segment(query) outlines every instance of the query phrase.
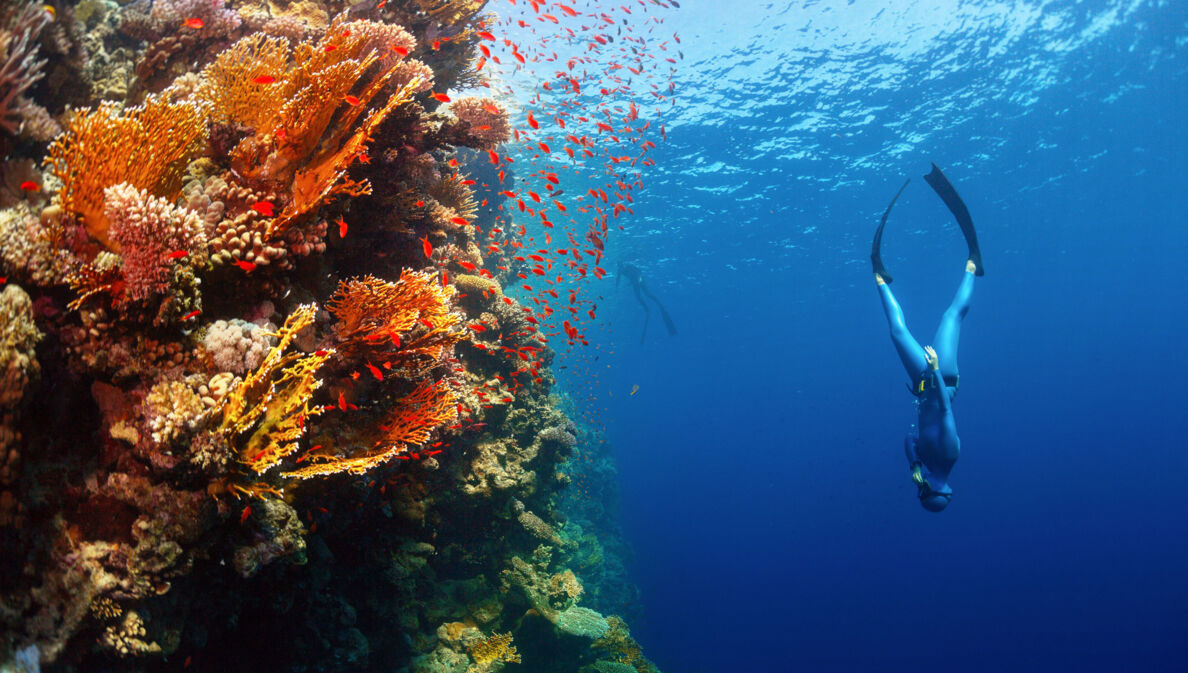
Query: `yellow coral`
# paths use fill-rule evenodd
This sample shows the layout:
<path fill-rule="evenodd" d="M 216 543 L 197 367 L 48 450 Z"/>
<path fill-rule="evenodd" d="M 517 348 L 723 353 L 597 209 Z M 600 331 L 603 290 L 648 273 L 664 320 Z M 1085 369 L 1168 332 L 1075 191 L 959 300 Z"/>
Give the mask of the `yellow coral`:
<path fill-rule="evenodd" d="M 512 643 L 512 633 L 494 634 L 470 646 L 470 655 L 476 665 L 484 668 L 495 662 L 520 663 L 521 659 Z"/>
<path fill-rule="evenodd" d="M 199 152 L 205 142 L 206 126 L 202 108 L 189 103 L 170 103 L 161 98 L 149 96 L 143 105 L 121 111 L 115 103 L 103 103 L 98 108 L 81 110 L 75 114 L 66 130 L 49 148 L 46 163 L 63 184 L 58 194 L 62 208 L 80 217 L 88 233 L 108 248 L 119 251 L 108 237 L 108 222 L 104 212 L 104 189 L 124 182 L 157 196 L 172 200 L 179 193 L 185 165 Z"/>
<path fill-rule="evenodd" d="M 223 415 L 220 431 L 228 442 L 238 450 L 241 461 L 257 474 L 262 473 L 297 451 L 308 421 L 322 412 L 322 408 L 311 404 L 311 398 L 322 383 L 314 374 L 333 355 L 333 351 L 318 351 L 312 354 L 285 353 L 297 333 L 313 323 L 316 312 L 315 306 L 306 305 L 298 308 L 277 332 L 278 343 L 271 349 L 260 366 L 224 397 L 220 407 Z"/>

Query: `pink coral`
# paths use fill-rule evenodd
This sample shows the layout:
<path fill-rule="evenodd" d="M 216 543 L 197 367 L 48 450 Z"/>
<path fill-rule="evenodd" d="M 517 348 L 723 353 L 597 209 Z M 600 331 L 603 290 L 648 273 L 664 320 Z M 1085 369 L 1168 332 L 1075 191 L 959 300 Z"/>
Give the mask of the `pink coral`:
<path fill-rule="evenodd" d="M 468 134 L 477 141 L 475 146 L 479 149 L 493 149 L 508 140 L 510 133 L 510 126 L 506 109 L 492 99 L 484 97 L 465 97 L 455 101 L 450 108 L 455 117 L 469 125 Z"/>
<path fill-rule="evenodd" d="M 201 218 L 191 210 L 174 207 L 167 199 L 156 198 L 125 183 L 105 189 L 104 213 L 111 225 L 109 231 L 111 239 L 118 244 L 123 258 L 122 273 L 125 284 L 125 294 L 129 299 L 140 300 L 168 291 L 172 265 L 180 262 L 171 258 L 170 252 L 186 251 L 188 256 L 204 252 L 205 239 Z"/>

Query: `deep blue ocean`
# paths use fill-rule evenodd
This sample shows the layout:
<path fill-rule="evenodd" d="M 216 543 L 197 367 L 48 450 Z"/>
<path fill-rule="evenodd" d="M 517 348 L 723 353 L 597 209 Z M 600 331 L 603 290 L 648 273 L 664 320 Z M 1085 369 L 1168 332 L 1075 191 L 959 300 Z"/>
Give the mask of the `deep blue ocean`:
<path fill-rule="evenodd" d="M 632 568 L 646 608 L 632 631 L 661 670 L 694 673 L 777 671 L 1188 671 L 1188 441 L 1185 430 L 1188 304 L 1188 4 L 1180 0 L 824 2 L 729 2 L 685 0 L 666 24 L 683 38 L 675 107 L 664 112 L 668 133 L 628 227 L 611 238 L 605 268 L 632 261 L 672 315 L 680 334 L 669 338 L 655 314 L 642 345 L 643 312 L 628 289 L 602 281 L 601 416 L 619 463 L 623 528 L 636 553 Z M 963 450 L 950 479 L 956 495 L 944 513 L 928 513 L 917 502 L 901 443 L 915 414 L 870 271 L 870 241 L 880 215 L 905 178 L 912 179 L 887 222 L 883 254 L 911 329 L 926 344 L 961 277 L 967 250 L 954 220 L 922 178 L 935 160 L 966 201 L 979 231 L 987 274 L 978 279 L 960 345 L 961 390 L 954 404 Z"/>

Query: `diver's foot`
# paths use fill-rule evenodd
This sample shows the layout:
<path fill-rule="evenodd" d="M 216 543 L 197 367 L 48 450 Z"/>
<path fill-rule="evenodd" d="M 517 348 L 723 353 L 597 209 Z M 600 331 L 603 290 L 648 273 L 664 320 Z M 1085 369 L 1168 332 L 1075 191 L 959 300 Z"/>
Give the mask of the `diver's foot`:
<path fill-rule="evenodd" d="M 874 275 L 876 282 L 877 285 L 885 285 L 886 283 L 884 279 L 879 273 L 875 273 Z"/>
<path fill-rule="evenodd" d="M 977 266 L 974 261 L 971 259 L 966 262 L 965 271 L 968 273 L 976 273 L 977 269 Z"/>

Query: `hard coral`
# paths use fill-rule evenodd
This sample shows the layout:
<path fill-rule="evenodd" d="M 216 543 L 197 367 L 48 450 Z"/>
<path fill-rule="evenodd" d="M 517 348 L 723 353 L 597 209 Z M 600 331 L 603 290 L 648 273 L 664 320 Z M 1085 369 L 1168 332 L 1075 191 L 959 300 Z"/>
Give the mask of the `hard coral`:
<path fill-rule="evenodd" d="M 143 300 L 169 291 L 173 269 L 182 265 L 198 264 L 205 257 L 206 235 L 200 218 L 191 210 L 175 207 L 166 199 L 153 197 L 145 191 L 124 183 L 107 188 L 104 192 L 104 207 L 103 214 L 109 225 L 108 235 L 110 240 L 120 251 L 123 262 L 121 268 L 124 284 L 124 295 L 130 300 Z M 185 253 L 183 258 L 175 257 L 173 253 Z"/>

